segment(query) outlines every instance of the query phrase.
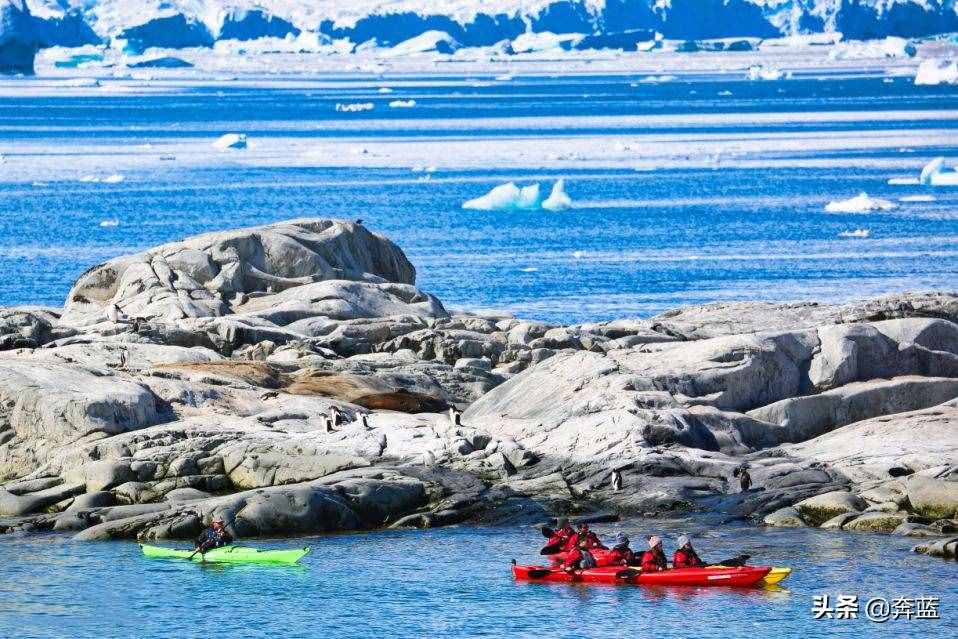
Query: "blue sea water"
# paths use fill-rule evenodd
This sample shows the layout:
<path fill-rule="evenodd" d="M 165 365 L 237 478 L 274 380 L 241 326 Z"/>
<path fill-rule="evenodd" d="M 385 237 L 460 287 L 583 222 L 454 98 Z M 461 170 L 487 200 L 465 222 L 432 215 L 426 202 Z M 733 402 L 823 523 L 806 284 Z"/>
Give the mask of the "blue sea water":
<path fill-rule="evenodd" d="M 840 534 L 820 531 L 731 527 L 698 535 L 699 550 L 708 560 L 748 552 L 756 564 L 790 565 L 795 571 L 779 588 L 755 589 L 601 586 L 514 583 L 508 566 L 511 558 L 537 563 L 536 548 L 542 541 L 535 529 L 459 527 L 424 531 L 396 531 L 255 542 L 262 548 L 285 548 L 309 544 L 312 550 L 299 567 L 241 566 L 203 566 L 178 560 L 145 560 L 134 542 L 71 542 L 61 536 L 0 537 L 0 636 L 27 639 L 122 637 L 366 638 L 371 637 L 678 637 L 728 639 L 755 637 L 949 637 L 958 633 L 958 587 L 954 564 L 908 552 L 912 540 L 884 535 Z M 864 605 L 871 598 L 895 599 L 938 596 L 940 620 L 895 618 L 879 624 L 866 619 Z M 839 595 L 857 595 L 862 609 L 855 619 L 813 619 L 813 597 L 827 594 L 833 606 Z M 602 536 L 620 528 L 636 539 L 654 529 L 673 539 L 689 524 L 644 520 L 596 527 Z"/>
<path fill-rule="evenodd" d="M 909 79 L 826 73 L 779 82 L 747 82 L 722 76 L 686 76 L 671 82 L 644 84 L 629 76 L 523 77 L 503 84 L 459 76 L 326 79 L 320 82 L 265 80 L 259 85 L 185 83 L 172 88 L 134 92 L 18 93 L 16 80 L 0 85 L 0 90 L 0 262 L 0 305 L 35 303 L 61 305 L 75 276 L 105 259 L 201 232 L 307 216 L 358 218 L 401 245 L 418 269 L 420 286 L 437 295 L 451 308 L 504 308 L 523 316 L 567 323 L 649 315 L 678 305 L 728 300 L 844 300 L 902 290 L 954 288 L 958 266 L 958 188 L 888 185 L 889 177 L 912 176 L 934 155 L 958 156 L 958 90 L 954 87 L 915 87 Z M 157 152 L 210 141 L 233 130 L 248 133 L 251 141 L 283 139 L 300 144 L 347 138 L 358 141 L 520 141 L 529 148 L 557 135 L 587 141 L 598 136 L 639 141 L 638 157 L 662 140 L 706 138 L 727 151 L 708 166 L 697 150 L 641 172 L 619 163 L 530 161 L 502 167 L 494 161 L 462 167 L 435 157 L 436 171 L 426 180 L 407 166 L 304 166 L 300 157 L 262 162 L 212 153 L 208 161 L 140 162 L 147 143 Z M 505 181 L 541 182 L 545 190 L 560 176 L 578 206 L 569 211 L 463 211 L 460 204 Z M 931 194 L 933 202 L 902 202 L 895 211 L 826 215 L 824 204 L 862 192 L 886 199 Z M 335 103 L 373 101 L 375 112 L 337 113 Z M 120 184 L 81 182 L 83 174 L 123 174 Z M 415 98 L 413 109 L 387 109 L 388 100 Z M 764 116 L 793 112 L 803 117 L 768 122 Z M 866 240 L 838 236 L 856 229 L 868 229 Z M 382 84 L 395 86 L 391 95 L 376 92 Z M 842 135 L 848 143 L 828 143 Z"/>

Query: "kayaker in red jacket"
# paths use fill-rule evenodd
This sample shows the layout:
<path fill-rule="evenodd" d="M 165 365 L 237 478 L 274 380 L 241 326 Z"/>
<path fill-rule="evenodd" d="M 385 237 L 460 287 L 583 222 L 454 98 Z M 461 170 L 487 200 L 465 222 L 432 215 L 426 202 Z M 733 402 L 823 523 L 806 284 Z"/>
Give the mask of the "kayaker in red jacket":
<path fill-rule="evenodd" d="M 662 540 L 657 536 L 651 536 L 649 539 L 649 550 L 644 552 L 641 559 L 641 568 L 643 572 L 655 572 L 668 569 L 668 565 L 666 557 L 662 548 Z"/>
<path fill-rule="evenodd" d="M 585 548 L 590 549 L 605 549 L 605 547 L 594 532 L 590 530 L 587 523 L 581 523 L 576 534 L 576 545 L 580 545 L 580 543 L 585 543 Z"/>
<path fill-rule="evenodd" d="M 616 542 L 612 549 L 608 552 L 606 560 L 610 565 L 623 565 L 627 566 L 636 564 L 635 553 L 629 548 L 629 538 L 621 532 L 616 536 Z"/>
<path fill-rule="evenodd" d="M 577 546 L 565 554 L 565 558 L 561 566 L 562 569 L 569 572 L 597 567 L 597 561 L 590 551 L 585 540 L 581 540 Z"/>
<path fill-rule="evenodd" d="M 677 541 L 678 548 L 673 555 L 673 568 L 702 568 L 706 565 L 698 555 L 692 546 L 690 537 L 686 535 L 681 535 Z"/>
<path fill-rule="evenodd" d="M 557 552 L 565 552 L 573 549 L 576 545 L 576 535 L 575 530 L 566 518 L 561 518 L 557 520 L 557 527 L 548 540 L 546 546 L 555 548 Z"/>

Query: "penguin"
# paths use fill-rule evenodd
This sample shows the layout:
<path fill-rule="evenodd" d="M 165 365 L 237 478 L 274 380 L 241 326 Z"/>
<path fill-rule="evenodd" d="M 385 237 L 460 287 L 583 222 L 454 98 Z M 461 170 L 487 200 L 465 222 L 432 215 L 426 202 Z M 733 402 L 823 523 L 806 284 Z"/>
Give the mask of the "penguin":
<path fill-rule="evenodd" d="M 361 426 L 366 430 L 370 430 L 369 429 L 368 417 L 367 414 L 363 413 L 360 417 Z"/>
<path fill-rule="evenodd" d="M 120 312 L 119 308 L 116 303 L 111 303 L 109 307 L 107 312 L 108 318 L 110 322 L 115 324 L 119 322 L 120 316 Z"/>
<path fill-rule="evenodd" d="M 461 426 L 461 413 L 454 407 L 450 407 L 449 412 L 449 418 L 451 423 L 455 426 Z"/>
<path fill-rule="evenodd" d="M 617 469 L 613 469 L 613 473 L 612 486 L 613 492 L 621 492 L 623 485 L 623 479 L 621 471 Z"/>

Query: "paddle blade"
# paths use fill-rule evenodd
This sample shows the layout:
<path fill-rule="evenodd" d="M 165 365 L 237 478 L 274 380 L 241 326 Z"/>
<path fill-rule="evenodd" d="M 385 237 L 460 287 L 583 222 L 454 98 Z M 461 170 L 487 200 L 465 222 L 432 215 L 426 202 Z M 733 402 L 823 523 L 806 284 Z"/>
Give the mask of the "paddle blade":
<path fill-rule="evenodd" d="M 547 577 L 552 571 L 548 569 L 532 569 L 528 571 L 528 576 L 535 579 Z"/>
<path fill-rule="evenodd" d="M 540 555 L 551 555 L 560 552 L 561 548 L 559 544 L 551 544 L 543 547 L 540 551 Z"/>
<path fill-rule="evenodd" d="M 632 568 L 628 568 L 618 572 L 615 575 L 617 579 L 626 580 L 631 579 L 637 576 L 641 571 Z"/>
<path fill-rule="evenodd" d="M 551 538 L 554 534 L 554 530 L 548 527 L 543 526 L 540 530 L 542 534 L 546 539 Z"/>

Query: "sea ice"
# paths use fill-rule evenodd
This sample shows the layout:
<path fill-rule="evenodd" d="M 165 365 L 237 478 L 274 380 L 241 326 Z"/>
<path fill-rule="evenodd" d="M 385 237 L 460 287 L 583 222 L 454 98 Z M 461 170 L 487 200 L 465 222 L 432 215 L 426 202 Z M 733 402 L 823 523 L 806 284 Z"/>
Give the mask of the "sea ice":
<path fill-rule="evenodd" d="M 219 150 L 226 150 L 233 149 L 237 150 L 246 149 L 248 145 L 246 134 L 238 133 L 229 133 L 223 135 L 215 141 L 212 145 Z"/>
<path fill-rule="evenodd" d="M 491 211 L 498 210 L 529 210 L 538 209 L 540 202 L 540 188 L 538 182 L 521 188 L 512 182 L 508 182 L 492 189 L 483 196 L 467 201 L 462 205 L 462 209 Z"/>
<path fill-rule="evenodd" d="M 785 75 L 785 73 L 779 69 L 772 67 L 767 67 L 760 65 L 753 65 L 748 68 L 747 75 L 748 79 L 753 81 L 757 80 L 772 81 L 782 79 Z"/>
<path fill-rule="evenodd" d="M 937 157 L 926 164 L 923 168 L 920 175 L 919 180 L 921 184 L 937 186 L 958 186 L 958 171 L 946 168 L 944 163 L 945 161 L 944 157 Z"/>
<path fill-rule="evenodd" d="M 443 31 L 435 30 L 430 30 L 404 41 L 387 50 L 386 55 L 391 57 L 433 52 L 443 54 L 451 54 L 462 46 L 449 34 Z"/>
<path fill-rule="evenodd" d="M 100 227 L 107 228 L 117 227 L 120 223 L 116 217 L 102 220 L 99 224 Z"/>
<path fill-rule="evenodd" d="M 102 183 L 112 184 L 119 183 L 124 180 L 124 176 L 119 174 L 113 174 L 102 179 Z"/>
<path fill-rule="evenodd" d="M 413 99 L 409 99 L 407 100 L 396 100 L 389 102 L 388 106 L 392 108 L 410 108 L 416 106 L 416 101 Z"/>
<path fill-rule="evenodd" d="M 859 213 L 875 211 L 886 211 L 896 209 L 897 205 L 891 201 L 878 198 L 872 198 L 862 191 L 858 196 L 845 200 L 838 200 L 828 203 L 825 208 L 826 212 L 839 213 Z"/>
<path fill-rule="evenodd" d="M 852 231 L 844 231 L 839 233 L 839 237 L 848 238 L 868 238 L 871 232 L 867 229 L 856 229 Z"/>
<path fill-rule="evenodd" d="M 393 89 L 383 86 L 378 89 L 378 93 L 383 94 L 388 94 L 393 92 Z"/>
<path fill-rule="evenodd" d="M 903 202 L 932 202 L 937 201 L 935 197 L 931 195 L 912 195 L 910 196 L 904 196 L 898 199 Z"/>
<path fill-rule="evenodd" d="M 374 104 L 370 102 L 365 103 L 337 103 L 334 109 L 338 112 L 360 112 L 374 110 Z"/>
<path fill-rule="evenodd" d="M 928 59 L 921 62 L 917 70 L 914 81 L 914 85 L 958 84 L 958 62 L 946 59 Z"/>
<path fill-rule="evenodd" d="M 897 178 L 891 178 L 887 180 L 887 184 L 892 185 L 918 185 L 922 182 L 917 178 L 905 177 L 899 177 Z"/>
<path fill-rule="evenodd" d="M 560 179 L 555 182 L 548 198 L 542 202 L 541 207 L 546 210 L 553 211 L 559 211 L 567 209 L 572 206 L 572 201 L 570 197 L 564 190 L 564 179 Z"/>

